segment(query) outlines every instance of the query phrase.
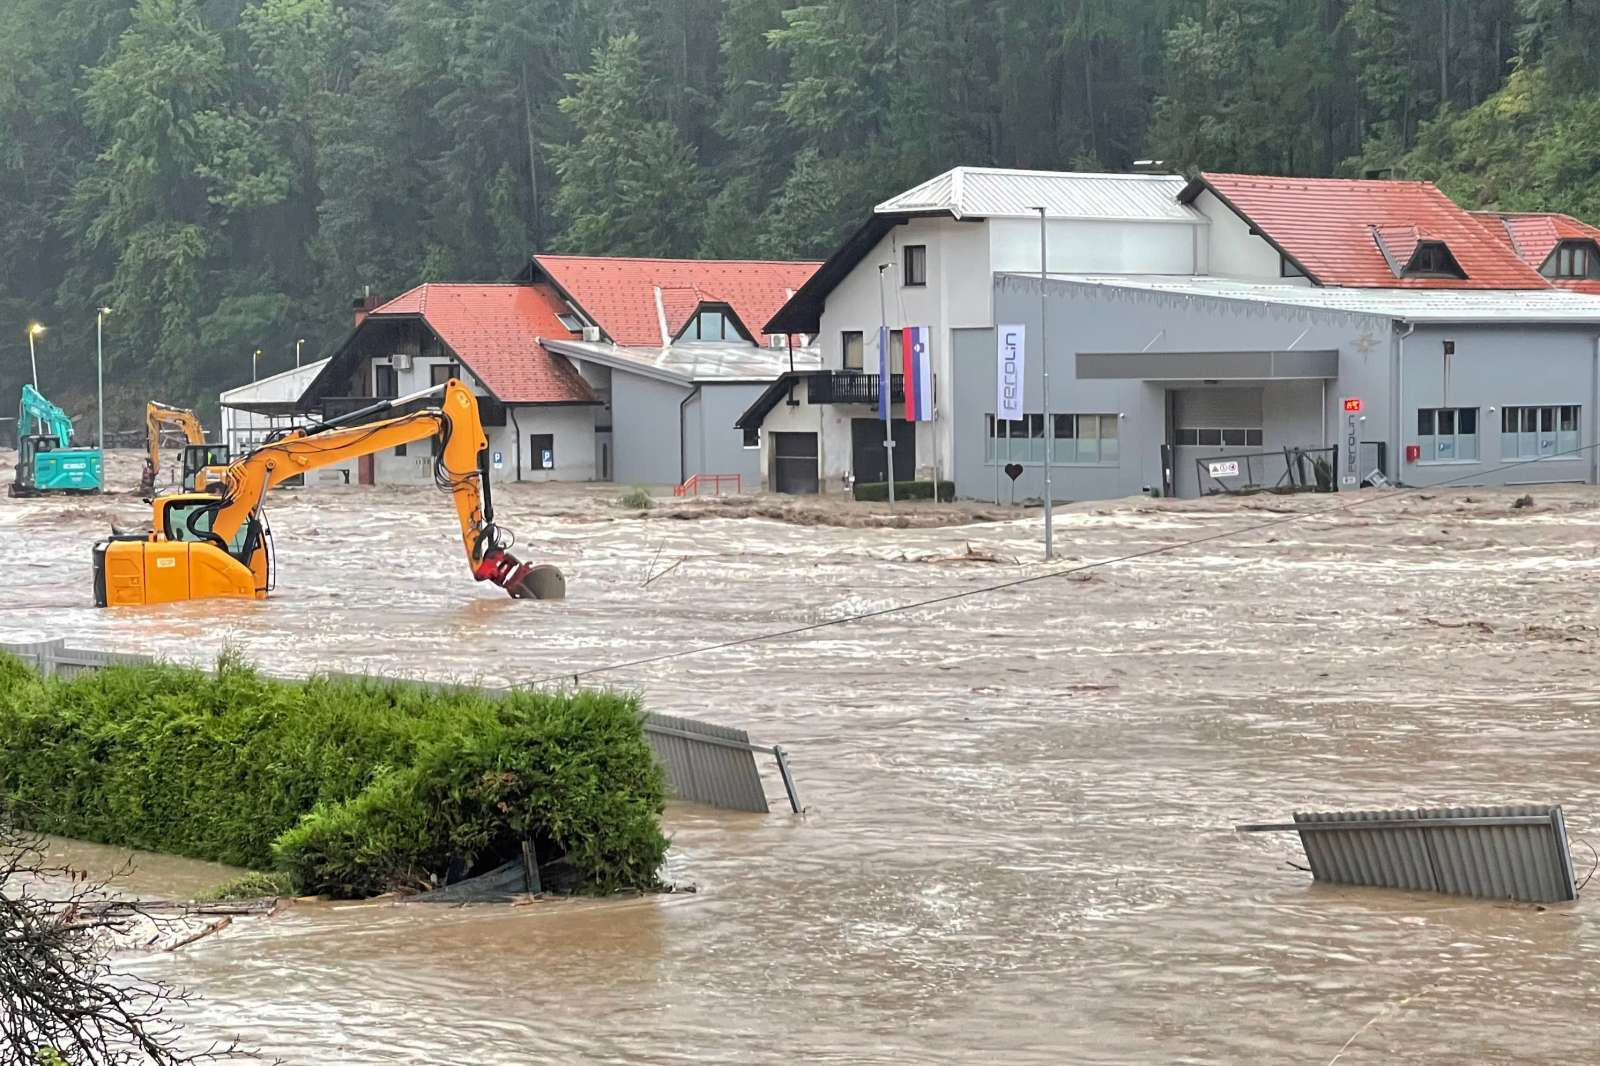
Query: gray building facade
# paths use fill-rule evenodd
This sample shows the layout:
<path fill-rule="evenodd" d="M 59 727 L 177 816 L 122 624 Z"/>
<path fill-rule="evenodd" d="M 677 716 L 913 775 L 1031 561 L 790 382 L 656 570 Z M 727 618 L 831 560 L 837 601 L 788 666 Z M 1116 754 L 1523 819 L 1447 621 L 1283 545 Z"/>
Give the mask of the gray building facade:
<path fill-rule="evenodd" d="M 1560 293 L 1507 300 L 1504 294 L 1470 294 L 1445 300 L 1416 294 L 1230 285 L 1216 281 L 1047 278 L 998 273 L 994 279 L 994 327 L 953 331 L 955 478 L 962 497 L 1010 499 L 1013 490 L 1004 467 L 1020 463 L 1015 499 L 1042 497 L 1046 455 L 1057 500 L 1109 498 L 1147 492 L 1186 496 L 1253 483 L 1270 488 L 1296 461 L 1283 454 L 1305 449 L 1301 477 L 1314 477 L 1317 458 L 1328 462 L 1334 487 L 1355 488 L 1376 473 L 1407 485 L 1596 482 L 1593 418 L 1600 407 L 1600 314 Z M 1025 419 L 995 424 L 997 329 L 1019 324 L 1026 329 Z M 1048 360 L 1052 419 L 1044 423 L 1044 361 Z"/>

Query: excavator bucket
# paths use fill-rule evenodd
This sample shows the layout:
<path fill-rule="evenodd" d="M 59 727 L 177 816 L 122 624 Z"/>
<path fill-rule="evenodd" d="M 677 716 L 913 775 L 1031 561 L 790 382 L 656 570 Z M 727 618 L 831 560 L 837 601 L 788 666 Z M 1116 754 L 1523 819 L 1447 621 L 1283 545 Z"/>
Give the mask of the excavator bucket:
<path fill-rule="evenodd" d="M 545 600 L 563 600 L 565 596 L 565 580 L 560 570 L 550 564 L 519 568 L 520 572 L 507 583 L 506 587 L 511 597 Z"/>

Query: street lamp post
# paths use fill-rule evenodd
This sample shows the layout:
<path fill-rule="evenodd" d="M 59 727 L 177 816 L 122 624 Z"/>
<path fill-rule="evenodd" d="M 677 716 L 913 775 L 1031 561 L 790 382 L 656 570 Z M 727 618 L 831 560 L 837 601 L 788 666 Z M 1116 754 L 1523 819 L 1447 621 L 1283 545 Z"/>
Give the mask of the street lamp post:
<path fill-rule="evenodd" d="M 98 426 L 97 445 L 101 450 L 103 459 L 105 446 L 104 439 L 104 388 L 103 365 L 103 324 L 106 316 L 113 312 L 111 308 L 103 306 L 97 310 L 97 408 Z"/>
<path fill-rule="evenodd" d="M 301 349 L 305 342 L 305 339 L 297 339 L 295 347 L 295 364 L 297 368 L 301 366 Z"/>
<path fill-rule="evenodd" d="M 252 357 L 252 382 L 258 381 L 258 364 L 259 358 L 263 355 L 263 351 L 260 347 L 254 350 Z"/>
<path fill-rule="evenodd" d="M 37 321 L 30 323 L 27 331 L 30 353 L 30 362 L 32 370 L 33 388 L 38 391 L 38 381 L 35 348 L 35 338 L 44 332 L 46 327 Z"/>

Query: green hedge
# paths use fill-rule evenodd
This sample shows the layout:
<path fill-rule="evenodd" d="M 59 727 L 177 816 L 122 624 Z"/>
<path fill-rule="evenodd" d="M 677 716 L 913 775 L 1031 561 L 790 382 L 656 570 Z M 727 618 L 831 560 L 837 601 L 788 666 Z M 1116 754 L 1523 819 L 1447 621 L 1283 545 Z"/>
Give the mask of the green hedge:
<path fill-rule="evenodd" d="M 642 733 L 636 699 L 611 693 L 489 695 L 468 689 L 441 690 L 369 680 L 272 681 L 226 655 L 214 675 L 168 665 L 107 668 L 68 679 L 44 678 L 0 655 L 0 789 L 39 831 L 287 873 L 297 891 L 357 898 L 459 872 L 480 872 L 518 854 L 522 838 L 534 839 L 542 862 L 563 856 L 568 873 L 590 892 L 653 888 L 668 844 L 659 829 L 664 780 Z"/>
<path fill-rule="evenodd" d="M 928 480 L 895 482 L 895 494 L 897 500 L 932 500 L 934 496 L 933 482 Z M 856 483 L 854 487 L 854 498 L 858 501 L 887 501 L 887 483 Z M 939 501 L 952 502 L 955 497 L 954 482 L 945 480 L 939 482 Z"/>

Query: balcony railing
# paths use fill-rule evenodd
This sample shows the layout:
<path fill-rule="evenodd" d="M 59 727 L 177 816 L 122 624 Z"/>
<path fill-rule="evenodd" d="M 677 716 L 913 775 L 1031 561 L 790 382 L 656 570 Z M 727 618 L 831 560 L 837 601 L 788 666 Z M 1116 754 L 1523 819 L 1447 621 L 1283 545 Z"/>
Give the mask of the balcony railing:
<path fill-rule="evenodd" d="M 808 403 L 813 404 L 850 404 L 877 405 L 879 401 L 879 376 L 875 373 L 853 370 L 822 371 L 812 375 L 808 382 Z M 904 380 L 902 375 L 891 375 L 890 403 L 904 402 Z"/>

